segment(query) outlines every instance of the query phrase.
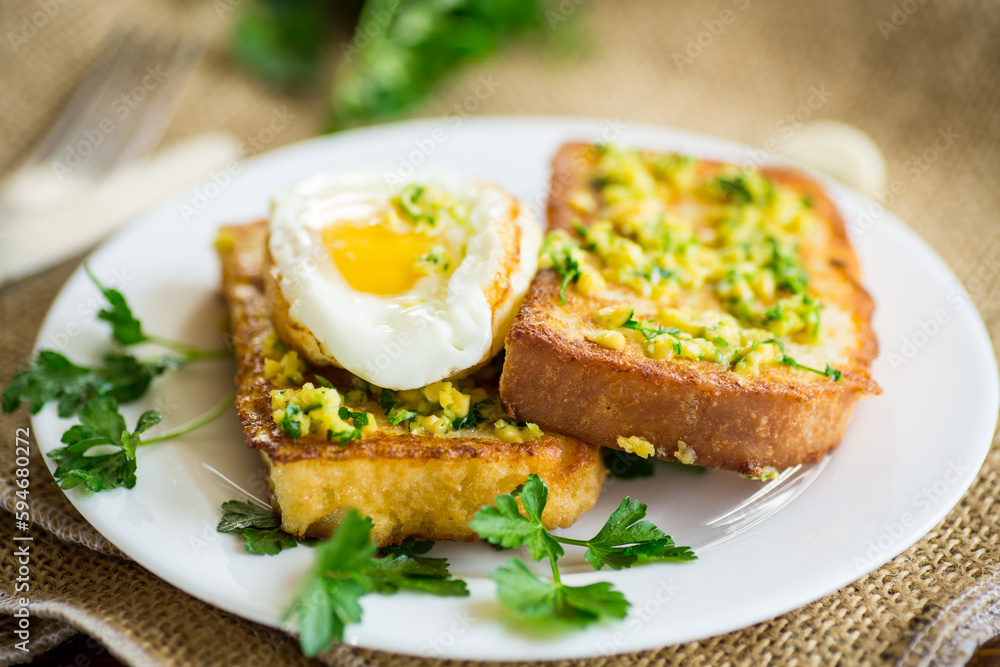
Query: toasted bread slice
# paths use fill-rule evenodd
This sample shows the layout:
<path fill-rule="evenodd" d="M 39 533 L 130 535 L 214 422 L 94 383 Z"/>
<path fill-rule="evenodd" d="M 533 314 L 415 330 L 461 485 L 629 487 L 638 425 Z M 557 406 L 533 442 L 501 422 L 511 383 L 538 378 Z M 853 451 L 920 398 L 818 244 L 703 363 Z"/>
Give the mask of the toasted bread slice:
<path fill-rule="evenodd" d="M 539 475 L 549 486 L 549 499 L 543 517 L 547 527 L 567 527 L 595 504 L 606 474 L 598 448 L 569 437 L 547 434 L 522 442 L 503 442 L 494 435 L 492 423 L 437 436 L 411 434 L 404 425 L 391 426 L 371 395 L 350 408 L 375 414 L 379 429 L 343 446 L 316 435 L 304 435 L 294 441 L 273 421 L 271 391 L 279 386 L 265 378 L 265 345 L 273 335 L 272 306 L 264 294 L 267 226 L 264 222 L 221 229 L 218 246 L 222 262 L 223 292 L 230 306 L 232 332 L 238 361 L 236 404 L 248 446 L 260 452 L 267 467 L 274 504 L 281 515 L 283 530 L 297 536 L 326 537 L 335 529 L 343 512 L 352 506 L 373 520 L 372 540 L 381 545 L 396 543 L 409 536 L 437 540 L 473 540 L 477 536 L 467 527 L 475 512 L 501 494 L 511 492 L 532 473 Z M 338 368 L 314 368 L 345 393 L 351 386 L 351 376 Z M 496 397 L 495 374 L 490 389 L 488 377 L 479 384 Z M 317 382 L 313 369 L 306 369 L 303 380 Z"/>
<path fill-rule="evenodd" d="M 503 405 L 512 416 L 598 445 L 761 477 L 800 463 L 816 461 L 841 441 L 855 404 L 860 396 L 881 392 L 868 373 L 878 348 L 870 323 L 874 303 L 860 284 L 860 270 L 836 208 L 816 183 L 792 171 L 769 169 L 740 181 L 738 175 L 719 186 L 718 175 L 737 174 L 734 168 L 708 161 L 685 162 L 664 154 L 634 153 L 631 164 L 651 165 L 645 174 L 627 174 L 626 180 L 642 177 L 655 199 L 653 209 L 677 218 L 676 229 L 693 231 L 689 241 L 712 262 L 729 215 L 756 225 L 757 214 L 740 209 L 758 198 L 776 211 L 781 206 L 802 207 L 784 215 L 779 237 L 792 236 L 795 257 L 779 256 L 779 243 L 763 235 L 744 237 L 748 254 L 762 238 L 773 245 L 774 257 L 765 259 L 755 283 L 765 296 L 721 297 L 736 279 L 725 265 L 715 266 L 702 283 L 673 284 L 667 267 L 646 273 L 666 278 L 655 286 L 644 280 L 621 283 L 595 241 L 596 222 L 614 216 L 603 228 L 634 229 L 643 210 L 620 191 L 608 193 L 601 147 L 568 143 L 555 156 L 548 211 L 551 229 L 563 231 L 584 250 L 576 256 L 584 270 L 573 276 L 574 264 L 540 271 L 506 339 L 506 358 L 499 386 Z M 734 325 L 725 341 L 709 332 L 724 330 L 715 324 L 702 326 L 714 317 Z M 783 298 L 800 309 L 787 316 L 775 305 Z M 628 324 L 616 326 L 622 320 L 621 303 L 634 310 Z M 655 165 L 662 165 L 668 176 L 661 181 Z M 712 276 L 726 275 L 730 283 L 713 282 Z M 610 203 L 606 196 L 617 195 L 620 203 Z M 818 324 L 808 319 L 820 312 Z"/>

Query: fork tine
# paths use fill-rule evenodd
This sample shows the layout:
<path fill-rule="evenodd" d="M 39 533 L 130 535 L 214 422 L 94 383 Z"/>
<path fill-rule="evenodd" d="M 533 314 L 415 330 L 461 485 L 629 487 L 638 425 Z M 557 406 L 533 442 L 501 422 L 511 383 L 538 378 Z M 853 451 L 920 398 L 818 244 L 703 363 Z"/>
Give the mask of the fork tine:
<path fill-rule="evenodd" d="M 729 511 L 702 525 L 715 530 L 716 538 L 694 548 L 699 552 L 719 547 L 744 535 L 751 529 L 765 521 L 791 503 L 815 481 L 829 463 L 830 457 L 828 456 L 817 464 L 805 468 L 799 466 L 785 471 L 763 488 Z"/>
<path fill-rule="evenodd" d="M 180 100 L 180 92 L 189 74 L 200 61 L 204 51 L 204 44 L 187 37 L 183 37 L 172 42 L 165 50 L 164 54 L 167 65 L 167 79 L 150 92 L 141 120 L 131 135 L 127 144 L 115 162 L 117 164 L 146 155 L 156 146 L 173 115 L 174 109 Z"/>
<path fill-rule="evenodd" d="M 151 68 L 165 66 L 165 78 L 151 88 L 146 88 L 145 98 L 129 114 L 118 123 L 83 167 L 83 173 L 90 174 L 102 173 L 127 160 L 143 156 L 152 150 L 158 142 L 172 114 L 173 107 L 177 102 L 177 93 L 191 70 L 200 58 L 202 51 L 201 45 L 189 40 L 177 39 L 170 42 L 157 41 L 136 60 L 127 80 L 127 85 L 145 82 L 146 72 Z"/>
<path fill-rule="evenodd" d="M 153 148 L 160 138 L 172 111 L 175 94 L 203 53 L 204 45 L 187 37 L 168 41 L 141 37 L 136 29 L 129 29 L 109 39 L 78 87 L 65 110 L 39 146 L 25 162 L 22 169 L 52 163 L 61 181 L 66 174 L 76 177 L 98 176 L 125 160 L 144 155 Z M 147 92 L 146 98 L 122 119 L 114 102 L 141 83 L 148 67 L 164 65 L 169 76 Z M 102 134 L 98 144 L 74 166 L 63 164 L 67 169 L 59 170 L 57 166 L 67 151 L 85 141 L 96 132 Z M 113 129 L 106 133 L 102 127 L 108 121 L 114 123 Z"/>
<path fill-rule="evenodd" d="M 705 524 L 709 526 L 717 526 L 726 523 L 736 515 L 742 514 L 746 509 L 754 507 L 765 501 L 767 497 L 776 493 L 787 485 L 803 466 L 799 465 L 782 471 L 779 476 L 767 483 L 758 491 L 728 511 Z"/>
<path fill-rule="evenodd" d="M 68 104 L 56 122 L 50 129 L 43 140 L 24 163 L 25 168 L 56 158 L 56 154 L 64 149 L 84 128 L 84 124 L 98 109 L 101 101 L 105 96 L 114 72 L 118 69 L 130 47 L 134 34 L 130 31 L 117 38 L 106 38 L 104 45 L 73 94 Z"/>
<path fill-rule="evenodd" d="M 106 171 L 124 148 L 135 129 L 140 124 L 147 106 L 148 96 L 141 101 L 135 108 L 130 104 L 125 108 L 126 102 L 119 102 L 123 96 L 127 96 L 141 81 L 146 68 L 152 64 L 160 64 L 161 40 L 147 40 L 138 42 L 112 83 L 110 93 L 106 95 L 102 106 L 107 118 L 113 118 L 114 125 L 110 132 L 102 136 L 100 143 L 77 170 L 77 175 L 95 175 Z"/>
<path fill-rule="evenodd" d="M 8 211 L 40 209 L 48 207 L 91 185 L 108 170 L 129 158 L 147 154 L 158 142 L 170 118 L 177 91 L 203 52 L 203 43 L 189 39 L 153 40 L 134 29 L 124 31 L 119 29 L 109 37 L 60 117 L 28 159 L 0 185 L 0 218 Z M 171 69 L 170 75 L 149 90 L 143 105 L 123 114 L 115 101 L 145 79 L 147 66 L 163 62 Z"/>
<path fill-rule="evenodd" d="M 105 72 L 105 79 L 94 91 L 94 95 L 77 115 L 75 121 L 62 138 L 62 145 L 53 145 L 52 166 L 60 182 L 66 175 L 77 178 L 93 173 L 87 166 L 105 143 L 106 136 L 103 127 L 106 121 L 114 123 L 114 100 L 121 95 L 123 89 L 134 81 L 136 73 L 135 66 L 136 61 L 145 59 L 149 47 L 148 40 L 142 39 L 134 29 L 126 32 L 119 38 L 120 48 L 114 52 L 114 61 Z M 78 156 L 79 162 L 71 165 L 61 161 L 61 151 L 67 151 L 67 156 L 72 148 L 79 148 Z M 86 144 L 92 147 L 85 155 L 82 148 Z M 95 142 L 92 138 L 95 133 L 101 136 Z M 62 163 L 63 169 L 55 168 Z M 108 135 L 115 134 L 113 129 Z"/>

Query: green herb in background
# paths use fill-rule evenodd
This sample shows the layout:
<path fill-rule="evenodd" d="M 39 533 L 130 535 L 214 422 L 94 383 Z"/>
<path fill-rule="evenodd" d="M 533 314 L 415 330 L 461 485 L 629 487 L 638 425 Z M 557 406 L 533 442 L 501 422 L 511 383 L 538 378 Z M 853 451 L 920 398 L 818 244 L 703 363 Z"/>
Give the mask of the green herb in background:
<path fill-rule="evenodd" d="M 462 65 L 484 59 L 494 53 L 513 36 L 544 26 L 544 10 L 550 4 L 542 0 L 460 0 L 447 2 L 440 0 L 411 0 L 399 3 L 388 0 L 367 0 L 358 21 L 358 35 L 374 33 L 365 47 L 352 51 L 347 47 L 337 72 L 332 101 L 335 128 L 395 115 L 407 109 L 424 97 L 448 74 Z M 388 21 L 383 25 L 378 24 L 388 13 Z"/>
<path fill-rule="evenodd" d="M 317 82 L 322 60 L 334 40 L 344 35 L 343 23 L 355 26 L 335 51 L 339 62 L 331 94 L 333 129 L 388 118 L 412 108 L 453 71 L 466 64 L 484 60 L 518 37 L 536 34 L 563 53 L 572 54 L 581 38 L 574 16 L 576 4 L 570 13 L 555 0 L 371 0 L 341 4 L 332 14 L 322 0 L 254 0 L 241 14 L 234 31 L 234 48 L 239 59 L 264 79 L 280 85 L 299 86 Z"/>
<path fill-rule="evenodd" d="M 234 28 L 232 39 L 236 57 L 263 79 L 276 85 L 294 87 L 314 82 L 320 72 L 322 55 L 330 33 L 328 10 L 330 3 L 325 0 L 255 0 L 247 4 Z"/>

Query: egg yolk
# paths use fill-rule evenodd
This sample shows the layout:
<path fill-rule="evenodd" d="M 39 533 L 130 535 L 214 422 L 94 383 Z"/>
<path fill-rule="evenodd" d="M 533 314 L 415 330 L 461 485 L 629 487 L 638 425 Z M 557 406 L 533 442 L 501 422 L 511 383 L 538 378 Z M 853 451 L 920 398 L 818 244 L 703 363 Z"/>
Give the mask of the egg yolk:
<path fill-rule="evenodd" d="M 340 272 L 352 288 L 360 292 L 378 295 L 391 295 L 403 293 L 412 287 L 422 275 L 416 271 L 416 263 L 432 249 L 433 240 L 425 235 L 414 233 L 397 233 L 381 225 L 356 226 L 347 224 L 339 224 L 324 228 L 321 232 L 321 240 Z"/>

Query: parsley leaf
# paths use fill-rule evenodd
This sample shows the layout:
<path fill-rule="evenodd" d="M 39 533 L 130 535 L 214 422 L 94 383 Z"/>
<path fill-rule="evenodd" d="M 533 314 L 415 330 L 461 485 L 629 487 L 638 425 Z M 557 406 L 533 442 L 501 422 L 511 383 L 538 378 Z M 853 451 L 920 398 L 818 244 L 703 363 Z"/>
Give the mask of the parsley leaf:
<path fill-rule="evenodd" d="M 31 361 L 29 367 L 15 374 L 10 385 L 3 393 L 3 412 L 11 412 L 26 401 L 31 414 L 37 414 L 47 402 L 58 401 L 58 415 L 65 418 L 79 413 L 88 402 L 95 398 L 110 398 L 119 403 L 126 403 L 137 399 L 144 394 L 153 378 L 168 370 L 175 370 L 185 366 L 185 361 L 177 357 L 167 356 L 142 363 L 130 355 L 106 355 L 102 365 L 93 368 L 75 365 L 60 353 L 50 350 L 42 350 Z"/>
<path fill-rule="evenodd" d="M 246 541 L 244 546 L 248 552 L 256 554 L 271 555 L 279 553 L 285 549 L 297 547 L 298 542 L 294 537 L 279 529 L 270 529 L 266 530 L 251 528 L 247 528 L 240 532 Z"/>
<path fill-rule="evenodd" d="M 587 547 L 586 559 L 597 570 L 607 565 L 615 569 L 627 568 L 639 562 L 692 560 L 696 557 L 689 548 L 676 546 L 672 539 L 651 523 L 643 520 L 647 507 L 626 497 L 594 538 L 585 541 L 554 535 L 548 532 L 541 520 L 547 500 L 547 486 L 537 475 L 531 474 L 521 489 L 494 499 L 495 506 L 486 506 L 479 510 L 470 525 L 483 539 L 504 547 L 526 546 L 533 560 L 549 559 L 553 576 L 551 583 L 543 581 L 533 574 L 521 560 L 513 559 L 492 573 L 501 603 L 526 618 L 554 620 L 582 627 L 609 618 L 624 618 L 630 603 L 607 582 L 580 587 L 567 586 L 561 582 L 557 559 L 563 555 L 562 543 Z M 517 503 L 519 497 L 524 510 L 522 515 Z"/>
<path fill-rule="evenodd" d="M 433 213 L 433 207 L 423 200 L 427 188 L 417 184 L 411 184 L 404 187 L 391 202 L 401 217 L 409 220 L 415 225 L 423 222 L 433 227 L 435 223 L 435 217 Z"/>
<path fill-rule="evenodd" d="M 217 530 L 224 533 L 240 531 L 247 528 L 268 529 L 280 527 L 280 519 L 271 509 L 241 501 L 231 500 L 221 504 L 224 513 L 217 526 Z"/>
<path fill-rule="evenodd" d="M 411 536 L 403 540 L 400 544 L 384 546 L 379 549 L 379 554 L 383 556 L 406 555 L 404 556 L 418 557 L 428 552 L 434 546 L 434 542 L 429 540 L 418 540 Z"/>
<path fill-rule="evenodd" d="M 536 560 L 547 558 L 554 559 L 565 554 L 562 547 L 543 525 L 541 515 L 547 502 L 548 489 L 544 482 L 536 475 L 532 474 L 522 487 L 509 494 L 499 496 L 494 499 L 495 506 L 487 506 L 478 511 L 470 523 L 470 527 L 489 542 L 508 548 L 526 545 L 531 556 Z M 523 504 L 527 517 L 521 514 L 518 505 L 518 496 Z"/>
<path fill-rule="evenodd" d="M 563 279 L 560 285 L 559 291 L 560 301 L 562 305 L 566 305 L 565 290 L 569 283 L 575 281 L 580 277 L 581 273 L 579 262 L 568 253 L 566 253 L 557 261 L 553 257 L 554 267 Z"/>
<path fill-rule="evenodd" d="M 630 605 L 624 595 L 613 589 L 610 583 L 602 582 L 580 587 L 568 586 L 558 581 L 550 583 L 540 580 L 521 560 L 513 558 L 489 575 L 496 582 L 498 595 L 501 603 L 527 618 L 537 620 L 555 620 L 583 627 L 605 619 L 624 619 Z"/>
<path fill-rule="evenodd" d="M 316 548 L 314 567 L 303 581 L 292 605 L 285 613 L 286 618 L 294 616 L 297 621 L 302 649 L 307 656 L 312 657 L 329 648 L 333 642 L 342 640 L 345 627 L 360 620 L 362 613 L 359 598 L 369 593 L 391 594 L 403 589 L 422 591 L 438 595 L 455 596 L 469 595 L 464 581 L 452 579 L 445 559 L 418 556 L 416 544 L 399 548 L 382 558 L 376 557 L 376 548 L 370 539 L 372 521 L 351 508 L 344 516 L 336 532 Z"/>
<path fill-rule="evenodd" d="M 794 294 L 804 293 L 809 283 L 809 276 L 807 271 L 798 256 L 798 249 L 794 245 L 782 244 L 776 237 L 768 235 L 767 240 L 771 247 L 771 255 L 764 267 L 770 269 L 774 275 L 777 288 L 786 290 Z"/>
<path fill-rule="evenodd" d="M 467 584 L 462 580 L 452 579 L 448 567 L 448 559 L 396 554 L 373 560 L 365 573 L 365 577 L 372 591 L 384 594 L 391 594 L 403 589 L 425 592 L 441 596 L 468 596 Z"/>
<path fill-rule="evenodd" d="M 279 553 L 285 549 L 296 547 L 299 543 L 294 537 L 280 529 L 280 519 L 271 509 L 241 501 L 231 500 L 221 504 L 224 513 L 217 526 L 217 531 L 224 533 L 238 533 L 245 539 L 245 550 L 251 553 L 272 555 Z"/>
<path fill-rule="evenodd" d="M 681 330 L 673 327 L 664 327 L 658 323 L 653 319 L 646 320 L 647 324 L 635 319 L 633 312 L 629 317 L 619 328 L 623 328 L 635 330 L 640 332 L 647 341 L 661 335 L 666 334 L 674 339 L 682 333 Z M 675 349 L 679 355 L 679 342 L 674 340 Z M 656 326 L 649 326 L 651 324 Z"/>
<path fill-rule="evenodd" d="M 293 418 L 302 414 L 302 410 L 300 406 L 291 403 L 286 406 L 280 426 L 286 435 L 288 435 L 294 443 L 302 435 L 300 422 Z"/>
<path fill-rule="evenodd" d="M 162 417 L 155 411 L 146 411 L 139 419 L 134 430 L 130 433 L 114 399 L 102 398 L 89 401 L 80 412 L 80 424 L 74 426 L 65 433 L 60 441 L 68 446 L 55 449 L 47 455 L 59 465 L 53 474 L 62 488 L 67 489 L 83 483 L 88 490 L 95 492 L 119 487 L 132 488 L 136 485 L 136 449 L 140 442 L 139 435 L 160 421 Z M 111 453 L 87 455 L 92 448 L 105 445 L 119 448 Z"/>
<path fill-rule="evenodd" d="M 629 568 L 639 561 L 684 561 L 696 559 L 689 547 L 677 547 L 671 538 L 649 521 L 641 520 L 646 516 L 647 505 L 626 497 L 618 508 L 609 518 L 598 534 L 586 542 L 588 548 L 585 557 L 595 570 L 599 570 L 606 565 L 613 569 Z"/>
<path fill-rule="evenodd" d="M 340 526 L 331 538 L 316 548 L 314 567 L 303 581 L 292 605 L 285 613 L 285 617 L 293 616 L 297 619 L 301 646 L 306 656 L 312 657 L 330 647 L 334 640 L 341 640 L 346 625 L 361 620 L 362 610 L 358 600 L 367 592 L 361 583 L 353 578 L 375 554 L 375 547 L 369 540 L 371 522 L 352 509 L 344 517 Z"/>
<path fill-rule="evenodd" d="M 228 350 L 201 350 L 145 333 L 140 322 L 133 314 L 123 294 L 116 289 L 104 286 L 90 269 L 88 265 L 84 265 L 86 272 L 108 302 L 108 307 L 99 311 L 97 317 L 111 324 L 113 339 L 122 345 L 126 346 L 149 342 L 168 348 L 181 355 L 185 362 L 200 359 L 220 358 L 229 356 Z"/>
<path fill-rule="evenodd" d="M 98 318 L 109 322 L 112 326 L 112 336 L 119 343 L 126 346 L 148 341 L 149 337 L 143 333 L 141 323 L 135 318 L 122 293 L 116 289 L 104 286 L 97 278 L 87 264 L 85 268 L 88 275 L 104 296 L 110 307 L 98 311 Z"/>
<path fill-rule="evenodd" d="M 635 330 L 640 332 L 647 341 L 657 336 L 668 332 L 667 329 L 658 324 L 653 320 L 649 320 L 650 323 L 656 324 L 655 328 L 646 325 L 634 318 L 634 311 L 625 322 L 619 326 L 623 328 Z"/>

